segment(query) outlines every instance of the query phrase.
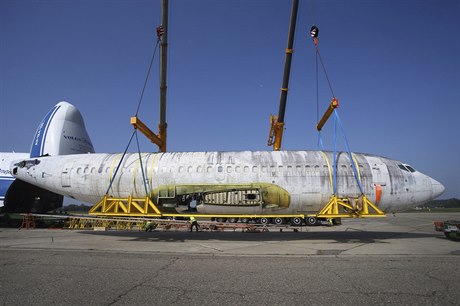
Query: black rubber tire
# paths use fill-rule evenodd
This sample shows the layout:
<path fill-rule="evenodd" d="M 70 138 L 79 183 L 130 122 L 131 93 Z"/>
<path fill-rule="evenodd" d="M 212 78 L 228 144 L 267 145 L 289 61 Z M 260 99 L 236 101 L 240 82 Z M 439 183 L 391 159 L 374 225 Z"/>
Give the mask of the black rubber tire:
<path fill-rule="evenodd" d="M 273 218 L 273 223 L 277 225 L 281 225 L 284 224 L 284 219 L 280 217 L 275 217 L 277 218 Z"/>
<path fill-rule="evenodd" d="M 296 226 L 301 226 L 303 222 L 303 219 L 299 217 L 292 217 L 290 221 L 291 225 Z"/>
<path fill-rule="evenodd" d="M 307 216 L 306 221 L 307 226 L 313 226 L 317 225 L 318 221 L 316 217 L 308 217 Z"/>
<path fill-rule="evenodd" d="M 261 217 L 259 221 L 260 223 L 261 224 L 266 225 L 270 223 L 270 219 L 268 218 L 262 217 L 262 219 Z"/>

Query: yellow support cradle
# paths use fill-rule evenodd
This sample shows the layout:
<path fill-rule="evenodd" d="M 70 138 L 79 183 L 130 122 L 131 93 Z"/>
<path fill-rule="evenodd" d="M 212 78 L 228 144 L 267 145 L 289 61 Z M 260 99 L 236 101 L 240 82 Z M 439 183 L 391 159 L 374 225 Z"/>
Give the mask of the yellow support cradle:
<path fill-rule="evenodd" d="M 123 215 L 136 216 L 161 216 L 162 214 L 149 197 L 141 198 L 133 198 L 131 195 L 127 198 L 113 198 L 106 195 L 94 206 L 93 206 L 89 212 L 89 214 L 94 215 L 117 216 Z"/>
<path fill-rule="evenodd" d="M 357 198 L 340 198 L 334 195 L 330 199 L 323 209 L 319 213 L 316 217 L 325 218 L 337 218 L 342 217 L 347 218 L 355 218 L 378 217 L 385 217 L 385 213 L 381 210 L 374 204 L 363 194 Z"/>

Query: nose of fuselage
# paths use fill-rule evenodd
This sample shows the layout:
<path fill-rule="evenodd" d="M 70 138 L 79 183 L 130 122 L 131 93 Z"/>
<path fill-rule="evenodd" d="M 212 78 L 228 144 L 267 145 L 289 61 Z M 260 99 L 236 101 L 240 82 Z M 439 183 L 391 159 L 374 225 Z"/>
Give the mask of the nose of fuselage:
<path fill-rule="evenodd" d="M 432 192 L 433 198 L 437 198 L 439 196 L 445 191 L 445 187 L 439 182 L 431 178 Z"/>

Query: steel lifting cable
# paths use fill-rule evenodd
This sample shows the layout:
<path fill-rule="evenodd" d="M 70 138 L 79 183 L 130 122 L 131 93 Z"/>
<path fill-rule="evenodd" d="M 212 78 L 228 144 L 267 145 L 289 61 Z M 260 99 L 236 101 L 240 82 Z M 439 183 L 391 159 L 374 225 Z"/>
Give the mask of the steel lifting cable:
<path fill-rule="evenodd" d="M 315 25 L 313 25 L 310 30 L 310 36 L 312 37 L 315 47 L 315 61 L 316 67 L 315 71 L 316 75 L 316 95 L 317 121 L 315 122 L 319 122 L 319 67 L 318 62 L 320 62 L 324 73 L 326 77 L 332 96 L 335 97 L 330 80 L 328 75 L 319 50 L 318 43 L 319 28 Z M 318 133 L 318 138 L 317 145 L 319 150 L 324 150 L 324 147 L 320 130 Z"/>
<path fill-rule="evenodd" d="M 126 154 L 129 147 L 134 136 L 135 133 L 136 135 L 136 131 L 134 128 L 134 130 L 127 145 L 117 166 L 114 174 L 110 181 L 109 187 L 108 188 L 106 192 L 106 195 L 108 195 L 109 191 L 111 188 L 113 182 L 118 172 L 120 166 L 123 160 L 123 159 Z"/>
<path fill-rule="evenodd" d="M 136 136 L 137 146 L 139 157 L 144 185 L 145 190 L 147 195 L 148 193 L 145 176 L 142 161 L 139 142 L 137 135 L 137 129 L 134 129 L 129 141 L 121 158 L 117 166 L 114 174 L 110 181 L 109 186 L 106 192 L 107 196 L 109 192 L 123 160 L 134 136 Z M 137 117 L 142 101 L 147 84 L 150 74 L 154 59 L 156 55 L 161 38 L 164 33 L 164 27 L 160 26 L 156 28 L 157 38 L 156 44 L 152 55 L 147 73 L 141 93 L 136 111 L 136 117 Z"/>
<path fill-rule="evenodd" d="M 138 104 L 135 117 L 136 116 L 137 117 L 142 101 L 147 84 L 152 66 L 156 53 L 158 49 L 159 44 L 161 40 L 161 35 L 157 40 L 151 60 L 149 66 L 147 73 L 141 93 Z M 158 29 L 157 32 L 158 34 Z"/>
<path fill-rule="evenodd" d="M 148 194 L 148 191 L 145 176 L 142 160 L 140 149 L 139 142 L 137 134 L 137 129 L 134 129 L 129 141 L 115 170 L 115 172 L 112 178 L 111 178 L 109 186 L 106 192 L 107 196 L 109 192 L 117 174 L 123 160 L 134 136 L 136 136 L 137 147 L 138 151 L 141 169 L 142 176 L 145 190 L 146 194 Z"/>
<path fill-rule="evenodd" d="M 342 134 L 345 144 L 347 152 L 352 168 L 354 176 L 358 184 L 358 186 L 362 194 L 364 193 L 362 186 L 354 160 L 350 150 L 347 138 L 342 124 L 340 118 L 336 109 L 333 110 L 334 116 L 334 141 L 333 164 L 333 192 L 337 197 L 337 141 L 336 137 L 337 131 L 337 125 L 338 125 Z M 315 25 L 313 25 L 310 30 L 310 35 L 312 38 L 315 46 L 316 54 L 316 77 L 317 111 L 317 123 L 319 119 L 319 81 L 318 62 L 318 58 L 321 65 L 324 73 L 328 83 L 332 95 L 335 99 L 335 95 L 328 75 L 319 50 L 318 44 L 318 40 L 319 28 Z M 321 136 L 321 131 L 318 131 L 318 149 L 324 150 L 323 144 Z"/>

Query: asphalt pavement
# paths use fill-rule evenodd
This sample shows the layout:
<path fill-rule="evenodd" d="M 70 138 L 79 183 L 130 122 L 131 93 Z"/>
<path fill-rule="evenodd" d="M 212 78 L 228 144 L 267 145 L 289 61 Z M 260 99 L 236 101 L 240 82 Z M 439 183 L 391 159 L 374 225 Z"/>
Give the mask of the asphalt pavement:
<path fill-rule="evenodd" d="M 217 305 L 221 304 L 244 305 L 252 304 L 267 305 L 331 305 L 397 304 L 412 305 L 460 305 L 460 242 L 446 239 L 442 233 L 434 231 L 433 221 L 460 219 L 460 213 L 445 214 L 407 213 L 380 219 L 343 220 L 341 227 L 303 227 L 297 232 L 276 228 L 260 233 L 245 233 L 238 231 L 213 232 L 157 231 L 150 232 L 122 231 L 33 230 L 0 229 L 0 262 L 1 268 L 0 289 L 0 303 L 4 305 L 82 305 L 137 305 L 141 304 L 164 305 Z"/>

